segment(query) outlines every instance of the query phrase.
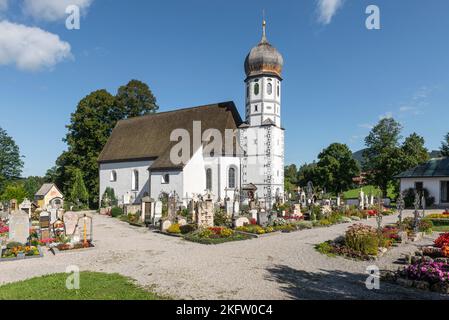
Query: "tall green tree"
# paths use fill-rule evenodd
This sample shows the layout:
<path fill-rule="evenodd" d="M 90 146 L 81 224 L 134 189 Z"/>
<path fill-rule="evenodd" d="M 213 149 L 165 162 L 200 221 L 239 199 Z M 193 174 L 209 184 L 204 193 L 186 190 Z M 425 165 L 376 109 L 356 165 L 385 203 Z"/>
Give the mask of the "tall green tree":
<path fill-rule="evenodd" d="M 441 149 L 441 153 L 443 157 L 449 157 L 449 133 L 447 133 L 444 138 L 444 141 L 442 142 Z"/>
<path fill-rule="evenodd" d="M 74 179 L 73 184 L 70 191 L 70 201 L 75 205 L 77 209 L 85 209 L 89 207 L 89 195 L 88 191 L 84 182 L 83 175 L 80 169 L 75 169 L 74 172 Z"/>
<path fill-rule="evenodd" d="M 20 177 L 24 164 L 21 157 L 19 148 L 15 142 L 12 137 L 9 136 L 5 130 L 0 127 L 0 192 L 4 189 L 5 185 L 9 182 Z"/>
<path fill-rule="evenodd" d="M 298 174 L 297 168 L 295 164 L 292 164 L 284 167 L 284 186 L 285 192 L 289 193 L 294 191 L 294 190 L 297 186 L 297 172 Z"/>
<path fill-rule="evenodd" d="M 15 182 L 12 182 L 8 183 L 4 190 L 1 194 L 0 197 L 2 201 L 9 201 L 13 199 L 16 199 L 19 204 L 27 197 L 27 193 L 22 183 Z"/>
<path fill-rule="evenodd" d="M 314 163 L 307 164 L 307 163 L 303 165 L 298 169 L 297 180 L 298 185 L 305 187 L 310 180 L 315 186 L 323 185 L 320 183 L 322 182 L 319 173 L 316 162 L 312 162 Z"/>
<path fill-rule="evenodd" d="M 41 177 L 35 176 L 30 176 L 22 181 L 24 190 L 26 191 L 26 196 L 29 200 L 33 200 L 36 193 L 39 190 L 43 183 L 45 183 L 45 179 Z"/>
<path fill-rule="evenodd" d="M 120 109 L 122 113 L 121 118 L 123 119 L 125 118 L 136 117 L 147 114 L 156 112 L 159 108 L 157 104 L 156 99 L 148 85 L 138 80 L 131 80 L 129 83 L 119 88 L 116 97 L 117 105 Z"/>
<path fill-rule="evenodd" d="M 352 153 L 347 145 L 338 143 L 333 143 L 319 154 L 318 158 L 319 160 L 317 164 L 317 172 L 320 178 L 321 187 L 326 188 L 327 191 L 337 194 L 353 187 L 353 178 L 360 174 L 360 169 L 355 159 L 353 159 Z"/>
<path fill-rule="evenodd" d="M 394 176 L 400 172 L 402 168 L 401 163 L 403 155 L 399 146 L 399 141 L 401 138 L 401 134 L 402 126 L 392 118 L 384 118 L 374 127 L 365 139 L 365 143 L 367 148 L 364 152 L 364 170 L 366 173 L 366 178 L 368 183 L 377 186 L 382 190 L 383 194 L 387 194 L 388 187 L 389 183 L 393 180 Z"/>
<path fill-rule="evenodd" d="M 415 133 L 414 133 L 407 137 L 401 146 L 402 158 L 401 171 L 414 167 L 429 160 L 429 152 L 425 146 L 425 142 L 424 138 Z"/>

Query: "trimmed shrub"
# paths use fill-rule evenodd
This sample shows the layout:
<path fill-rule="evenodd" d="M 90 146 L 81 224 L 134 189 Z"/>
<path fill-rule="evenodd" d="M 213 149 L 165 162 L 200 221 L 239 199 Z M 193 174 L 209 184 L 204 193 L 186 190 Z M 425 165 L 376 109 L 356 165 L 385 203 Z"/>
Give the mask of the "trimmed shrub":
<path fill-rule="evenodd" d="M 197 231 L 197 226 L 193 224 L 190 224 L 186 225 L 180 226 L 180 230 L 182 234 L 187 234 L 195 231 L 196 229 Z"/>
<path fill-rule="evenodd" d="M 111 216 L 114 217 L 118 217 L 124 214 L 123 209 L 119 207 L 113 207 L 111 210 Z"/>

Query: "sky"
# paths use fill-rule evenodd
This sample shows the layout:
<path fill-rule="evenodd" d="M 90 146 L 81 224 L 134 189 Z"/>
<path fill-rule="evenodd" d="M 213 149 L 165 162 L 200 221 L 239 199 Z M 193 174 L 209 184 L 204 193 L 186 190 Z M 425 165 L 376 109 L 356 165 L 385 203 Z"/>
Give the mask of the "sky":
<path fill-rule="evenodd" d="M 402 123 L 404 136 L 414 132 L 423 136 L 429 149 L 438 149 L 444 136 L 449 130 L 449 1 L 445 0 L 344 0 L 257 0 L 238 1 L 182 0 L 149 1 L 139 0 L 0 0 L 0 125 L 18 143 L 25 162 L 23 176 L 44 175 L 67 146 L 62 140 L 67 132 L 66 126 L 79 101 L 94 90 L 105 89 L 114 95 L 118 88 L 134 78 L 146 82 L 156 96 L 161 111 L 233 100 L 244 118 L 244 58 L 261 37 L 262 13 L 265 9 L 268 41 L 284 55 L 282 110 L 282 124 L 286 131 L 286 164 L 294 163 L 298 165 L 315 160 L 321 150 L 333 142 L 346 143 L 354 152 L 364 147 L 364 139 L 372 127 L 383 117 L 393 117 Z M 76 4 L 81 11 L 80 29 L 67 30 L 65 8 Z M 380 30 L 368 30 L 365 23 L 369 15 L 365 12 L 369 5 L 376 5 L 380 11 Z"/>

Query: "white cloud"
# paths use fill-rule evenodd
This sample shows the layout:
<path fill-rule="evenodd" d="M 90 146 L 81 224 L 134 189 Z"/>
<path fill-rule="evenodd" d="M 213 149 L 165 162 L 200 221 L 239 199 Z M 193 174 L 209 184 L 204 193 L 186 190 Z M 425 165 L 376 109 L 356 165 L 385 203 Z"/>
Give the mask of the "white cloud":
<path fill-rule="evenodd" d="M 54 21 L 66 18 L 68 16 L 65 12 L 66 8 L 71 5 L 75 5 L 79 7 L 81 12 L 85 12 L 90 6 L 94 0 L 24 0 L 23 5 L 23 9 L 24 13 L 35 18 L 39 20 Z"/>
<path fill-rule="evenodd" d="M 318 19 L 318 23 L 319 22 L 326 25 L 330 23 L 331 23 L 332 19 L 339 9 L 343 6 L 344 0 L 317 0 Z"/>
<path fill-rule="evenodd" d="M 51 68 L 58 63 L 64 60 L 72 57 L 70 44 L 60 40 L 59 36 L 48 32 L 36 27 L 31 27 L 6 21 L 0 21 L 0 65 L 16 65 L 17 69 L 28 71 L 37 71 L 46 68 Z"/>
<path fill-rule="evenodd" d="M 8 0 L 0 0 L 0 12 L 5 11 L 8 9 Z"/>

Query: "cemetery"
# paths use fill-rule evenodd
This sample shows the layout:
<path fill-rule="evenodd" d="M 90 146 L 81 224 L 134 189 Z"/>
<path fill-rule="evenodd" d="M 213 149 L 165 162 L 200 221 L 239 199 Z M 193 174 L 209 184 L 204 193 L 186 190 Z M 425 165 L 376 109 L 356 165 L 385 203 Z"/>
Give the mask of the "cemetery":
<path fill-rule="evenodd" d="M 16 260 L 25 260 L 31 258 L 42 258 L 44 248 L 51 249 L 53 253 L 71 250 L 93 248 L 93 216 L 69 211 L 65 212 L 61 206 L 63 202 L 62 194 L 54 189 L 54 185 L 44 185 L 38 192 L 39 196 L 36 196 L 37 201 L 33 202 L 25 198 L 22 203 L 18 204 L 17 200 L 12 199 L 6 204 L 2 204 L 0 212 L 0 231 L 1 251 L 0 262 Z M 41 208 L 37 203 L 43 206 Z"/>
<path fill-rule="evenodd" d="M 389 209 L 384 206 L 386 200 L 375 198 L 374 194 L 365 194 L 361 189 L 358 201 L 347 204 L 341 196 L 334 198 L 309 183 L 307 188 L 301 189 L 285 198 L 278 197 L 275 204 L 271 208 L 267 205 L 268 201 L 254 197 L 254 189 L 246 193 L 235 189 L 232 197 L 227 197 L 222 201 L 215 201 L 212 193 L 208 191 L 204 194 L 195 194 L 182 198 L 174 191 L 169 194 L 162 192 L 157 201 L 147 196 L 143 197 L 140 205 L 132 204 L 119 207 L 113 205 L 119 202 L 115 198 L 113 190 L 107 190 L 103 196 L 104 207 L 99 212 L 116 217 L 134 226 L 140 227 L 145 226 L 152 231 L 167 235 L 180 237 L 186 240 L 207 244 L 216 244 L 233 241 L 249 240 L 263 236 L 294 232 L 306 229 L 328 227 L 336 224 L 351 223 L 365 219 L 376 218 L 394 214 L 395 210 Z M 128 203 L 125 198 L 122 203 Z"/>

